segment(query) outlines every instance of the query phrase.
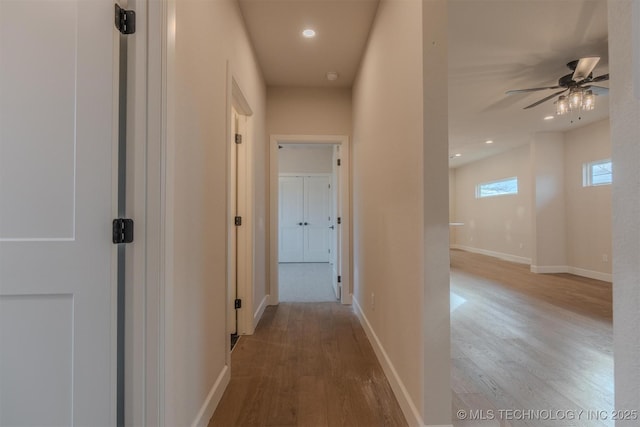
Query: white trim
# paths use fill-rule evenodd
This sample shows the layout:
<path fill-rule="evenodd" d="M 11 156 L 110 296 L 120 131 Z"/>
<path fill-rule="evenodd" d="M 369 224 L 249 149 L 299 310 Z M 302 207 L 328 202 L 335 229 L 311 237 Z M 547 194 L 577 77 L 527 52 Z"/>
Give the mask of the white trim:
<path fill-rule="evenodd" d="M 498 252 L 484 249 L 476 248 L 457 244 L 453 244 L 450 248 L 455 249 L 463 250 L 469 252 L 490 256 L 504 260 L 517 263 L 531 265 L 531 258 L 523 257 L 515 255 Z"/>
<path fill-rule="evenodd" d="M 568 273 L 584 277 L 590 278 L 607 282 L 612 283 L 612 274 L 589 270 L 576 267 L 571 267 L 571 265 L 568 269 Z"/>
<path fill-rule="evenodd" d="M 253 321 L 253 328 L 255 331 L 255 329 L 263 314 L 270 300 L 270 295 L 265 295 L 265 296 L 259 305 L 254 314 Z"/>
<path fill-rule="evenodd" d="M 161 64 L 162 106 L 161 126 L 162 130 L 161 140 L 160 203 L 160 240 L 159 244 L 161 264 L 160 269 L 160 289 L 158 297 L 159 344 L 158 369 L 158 394 L 159 404 L 157 417 L 159 426 L 171 426 L 176 424 L 176 414 L 173 400 L 175 387 L 174 336 L 174 242 L 175 170 L 175 153 L 176 149 L 175 128 L 176 83 L 175 79 L 176 53 L 176 0 L 163 0 Z"/>
<path fill-rule="evenodd" d="M 569 266 L 564 265 L 562 266 L 541 266 L 531 265 L 530 270 L 532 273 L 541 274 L 548 274 L 569 273 Z"/>
<path fill-rule="evenodd" d="M 208 424 L 213 414 L 223 395 L 226 388 L 230 381 L 230 368 L 225 364 L 213 386 L 208 394 L 195 419 L 192 423 L 190 427 L 206 427 Z"/>
<path fill-rule="evenodd" d="M 278 144 L 327 144 L 340 146 L 341 171 L 339 180 L 340 202 L 339 215 L 342 219 L 341 230 L 339 273 L 342 277 L 342 287 L 341 304 L 351 304 L 352 300 L 351 289 L 351 249 L 350 180 L 350 148 L 348 136 L 342 135 L 270 135 L 270 154 L 269 177 L 270 181 L 269 202 L 270 222 L 269 227 L 270 237 L 269 256 L 270 276 L 269 280 L 270 294 L 269 303 L 276 306 L 279 302 L 278 273 L 278 182 L 279 173 L 278 162 Z"/>
<path fill-rule="evenodd" d="M 227 269 L 232 268 L 233 254 L 229 253 L 232 243 L 230 239 L 236 238 L 237 262 L 238 269 L 235 278 L 237 285 L 236 299 L 242 299 L 242 308 L 238 312 L 236 330 L 238 334 L 253 334 L 254 330 L 253 308 L 255 305 L 253 299 L 255 283 L 254 276 L 255 252 L 254 196 L 254 173 L 253 166 L 254 145 L 252 129 L 253 124 L 251 118 L 253 112 L 236 78 L 235 70 L 231 62 L 227 62 L 227 112 L 229 116 L 227 120 L 227 180 L 227 216 Z M 237 202 L 238 212 L 235 211 L 235 201 L 230 200 L 231 189 L 235 179 L 231 174 L 232 149 L 236 149 L 237 181 L 235 191 Z M 243 141 L 239 146 L 234 143 L 234 130 L 232 126 L 232 108 L 239 115 L 238 124 L 239 128 L 235 131 L 242 135 Z M 228 270 L 226 275 L 227 285 L 227 291 L 226 298 L 228 315 L 233 309 L 233 303 L 228 296 L 228 291 L 236 284 L 232 283 L 233 277 Z M 236 214 L 242 216 L 243 226 L 238 228 L 233 223 L 233 219 Z M 227 363 L 230 363 L 230 356 L 227 354 Z M 230 330 L 228 324 L 226 330 Z"/>
<path fill-rule="evenodd" d="M 425 426 L 424 422 L 420 414 L 418 409 L 411 398 L 409 393 L 377 336 L 358 302 L 356 298 L 353 298 L 353 307 L 367 336 L 382 367 L 401 408 L 406 420 L 410 426 Z"/>

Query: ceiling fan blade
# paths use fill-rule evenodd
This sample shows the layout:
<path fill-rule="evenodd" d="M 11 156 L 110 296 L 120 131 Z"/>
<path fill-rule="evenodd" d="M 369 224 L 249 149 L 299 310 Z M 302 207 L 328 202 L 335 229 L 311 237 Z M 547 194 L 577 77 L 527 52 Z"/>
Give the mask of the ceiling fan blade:
<path fill-rule="evenodd" d="M 527 93 L 536 91 L 552 89 L 557 89 L 561 87 L 559 86 L 552 86 L 550 87 L 531 88 L 527 89 L 509 90 L 505 92 L 508 95 L 523 93 Z"/>
<path fill-rule="evenodd" d="M 596 82 L 605 81 L 609 80 L 609 73 L 603 75 L 595 77 L 594 78 L 589 81 L 591 82 Z"/>
<path fill-rule="evenodd" d="M 557 92 L 538 101 L 526 107 L 523 108 L 525 109 L 529 109 L 541 104 L 567 91 L 569 89 L 568 88 L 561 91 Z"/>
<path fill-rule="evenodd" d="M 592 91 L 594 95 L 601 96 L 608 95 L 609 91 L 609 88 L 599 86 L 589 85 L 590 86 L 585 86 L 584 89 Z"/>
<path fill-rule="evenodd" d="M 572 79 L 575 82 L 583 80 L 589 76 L 599 61 L 601 57 L 586 57 L 580 59 L 573 74 Z"/>

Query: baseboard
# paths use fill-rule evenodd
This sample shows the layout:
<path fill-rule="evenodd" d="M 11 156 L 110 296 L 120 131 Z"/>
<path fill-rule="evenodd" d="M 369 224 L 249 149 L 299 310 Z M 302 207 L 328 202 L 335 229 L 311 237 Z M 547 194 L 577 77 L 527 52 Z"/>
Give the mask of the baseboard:
<path fill-rule="evenodd" d="M 253 325 L 253 329 L 255 330 L 267 306 L 268 304 L 269 306 L 270 297 L 269 295 L 265 295 L 254 314 Z"/>
<path fill-rule="evenodd" d="M 589 270 L 576 267 L 569 267 L 568 272 L 569 273 L 576 275 L 594 279 L 612 283 L 612 274 Z"/>
<path fill-rule="evenodd" d="M 406 419 L 410 426 L 425 426 L 420 414 L 387 354 L 358 302 L 356 297 L 352 299 L 353 306 L 363 328 L 386 375 Z"/>
<path fill-rule="evenodd" d="M 565 265 L 563 266 L 541 266 L 531 265 L 530 270 L 532 273 L 541 274 L 548 274 L 565 273 L 569 273 L 570 267 Z"/>
<path fill-rule="evenodd" d="M 483 249 L 454 244 L 454 245 L 449 246 L 453 249 L 457 249 L 489 256 L 512 262 L 531 265 L 531 258 L 524 257 Z"/>
<path fill-rule="evenodd" d="M 207 427 L 208 424 L 216 408 L 219 403 L 230 380 L 230 371 L 228 365 L 225 365 L 220 373 L 197 415 L 190 427 Z"/>

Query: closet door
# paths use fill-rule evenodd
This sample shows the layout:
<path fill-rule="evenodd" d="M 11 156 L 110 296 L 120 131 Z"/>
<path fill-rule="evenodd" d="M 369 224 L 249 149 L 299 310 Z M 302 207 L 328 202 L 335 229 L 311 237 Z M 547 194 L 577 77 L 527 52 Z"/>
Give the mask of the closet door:
<path fill-rule="evenodd" d="M 304 177 L 304 243 L 304 262 L 329 262 L 329 252 L 330 200 L 330 178 L 326 176 L 311 176 L 309 177 Z"/>
<path fill-rule="evenodd" d="M 279 177 L 279 262 L 304 262 L 303 252 L 304 242 L 304 213 L 303 208 L 304 204 L 303 189 L 304 182 L 302 177 Z"/>

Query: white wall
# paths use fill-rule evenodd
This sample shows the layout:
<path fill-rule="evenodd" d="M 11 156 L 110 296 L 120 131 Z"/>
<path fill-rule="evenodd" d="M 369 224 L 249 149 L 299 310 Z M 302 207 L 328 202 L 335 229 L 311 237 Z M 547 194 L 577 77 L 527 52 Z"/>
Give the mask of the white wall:
<path fill-rule="evenodd" d="M 166 156 L 168 164 L 168 211 L 173 221 L 169 225 L 167 270 L 169 275 L 166 292 L 166 361 L 167 365 L 166 402 L 166 425 L 206 425 L 228 380 L 228 371 L 225 366 L 229 345 L 225 324 L 227 213 L 227 151 L 230 139 L 230 79 L 227 74 L 228 65 L 253 110 L 251 139 L 256 149 L 253 156 L 257 183 L 265 183 L 265 139 L 264 135 L 265 87 L 246 33 L 237 2 L 232 0 L 211 1 L 183 0 L 175 2 L 175 63 L 169 65 L 175 72 L 171 90 L 175 95 L 175 105 L 169 105 L 169 121 L 175 125 Z M 265 225 L 266 201 L 258 194 L 255 215 L 257 245 L 255 249 L 255 276 L 264 289 Z M 170 16 L 169 33 L 173 30 Z M 214 389 L 217 379 L 219 387 Z"/>
<path fill-rule="evenodd" d="M 303 148 L 298 146 L 292 146 L 288 144 L 284 144 L 282 148 L 278 150 L 278 165 L 280 173 L 333 173 L 333 146 L 311 146 Z"/>
<path fill-rule="evenodd" d="M 438 1 L 384 1 L 380 4 L 354 87 L 353 98 L 353 173 L 354 303 L 410 425 L 445 425 L 451 422 L 451 401 L 449 378 L 448 276 L 447 123 L 446 110 L 441 104 L 446 101 L 446 4 Z M 427 118 L 424 103 L 431 97 L 438 100 L 438 110 Z M 430 159 L 436 176 L 426 176 L 424 159 Z M 433 251 L 431 259 L 425 260 L 427 251 Z M 422 38 L 429 37 L 427 47 Z"/>
<path fill-rule="evenodd" d="M 531 234 L 532 190 L 529 146 L 523 146 L 480 161 L 465 165 L 455 170 L 456 202 L 456 219 L 465 225 L 456 229 L 456 239 L 455 244 L 459 247 L 530 264 L 531 254 Z M 518 194 L 477 199 L 475 196 L 477 184 L 518 176 Z"/>
<path fill-rule="evenodd" d="M 609 133 L 609 120 L 605 119 L 568 132 L 558 133 L 545 132 L 531 135 L 531 144 L 454 169 L 455 175 L 456 219 L 466 224 L 452 233 L 456 247 L 530 264 L 533 272 L 542 273 L 568 272 L 611 282 L 611 220 L 611 186 L 583 187 L 583 163 L 611 158 L 611 139 Z M 519 179 L 519 196 L 504 196 L 482 199 L 475 199 L 475 186 L 479 183 L 517 175 Z"/>
<path fill-rule="evenodd" d="M 567 248 L 565 184 L 565 157 L 564 134 L 559 132 L 541 132 L 533 135 L 530 145 L 530 156 L 532 183 L 532 206 L 531 271 L 539 273 L 554 273 L 567 271 Z"/>
<path fill-rule="evenodd" d="M 267 91 L 267 135 L 280 134 L 305 135 L 351 135 L 352 115 L 351 89 L 276 87 L 269 87 Z"/>
<path fill-rule="evenodd" d="M 611 141 L 609 119 L 602 121 L 565 133 L 565 183 L 567 226 L 567 263 L 572 267 L 589 271 L 603 273 L 607 275 L 611 275 L 612 233 L 612 217 L 611 186 L 583 187 L 583 163 L 611 158 Z M 603 254 L 610 260 L 603 262 Z"/>
<path fill-rule="evenodd" d="M 610 103 L 611 119 L 612 153 L 614 172 L 613 197 L 613 233 L 614 329 L 615 381 L 615 406 L 619 410 L 640 408 L 640 369 L 637 364 L 640 351 L 640 287 L 640 219 L 640 145 L 637 140 L 640 133 L 640 0 L 608 1 L 609 23 L 609 51 L 611 79 Z M 616 427 L 637 426 L 637 420 L 616 421 Z"/>

